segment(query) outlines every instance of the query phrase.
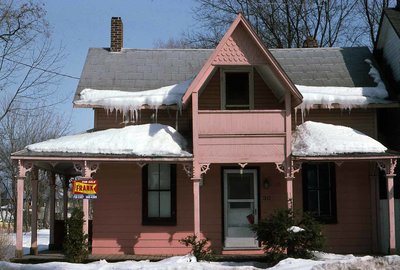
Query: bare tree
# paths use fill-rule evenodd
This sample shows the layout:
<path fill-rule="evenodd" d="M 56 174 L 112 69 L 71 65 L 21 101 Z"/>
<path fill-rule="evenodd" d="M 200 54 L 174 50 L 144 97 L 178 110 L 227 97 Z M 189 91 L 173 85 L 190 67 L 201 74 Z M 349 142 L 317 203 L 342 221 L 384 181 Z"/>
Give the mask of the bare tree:
<path fill-rule="evenodd" d="M 364 28 L 366 33 L 368 33 L 368 37 L 371 45 L 374 46 L 376 42 L 377 34 L 378 29 L 380 20 L 382 15 L 382 11 L 386 8 L 395 6 L 396 0 L 361 0 L 358 6 L 361 17 L 364 23 Z"/>
<path fill-rule="evenodd" d="M 230 24 L 238 13 L 242 13 L 251 24 L 266 46 L 272 48 L 280 48 L 303 47 L 304 41 L 308 39 L 316 40 L 319 47 L 366 45 L 372 45 L 369 40 L 374 42 L 378 25 L 382 10 L 392 4 L 393 0 L 269 0 L 197 0 L 197 5 L 193 10 L 195 20 L 199 22 L 199 27 L 195 30 L 184 34 L 180 40 L 175 40 L 175 44 L 183 44 L 187 47 L 202 48 L 215 48 Z M 166 47 L 170 45 L 167 41 L 157 43 Z"/>
<path fill-rule="evenodd" d="M 57 93 L 53 84 L 57 82 L 61 56 L 60 51 L 53 48 L 51 43 L 49 26 L 45 18 L 46 13 L 44 7 L 40 2 L 31 0 L 4 0 L 0 2 L 0 121 L 2 121 L 9 112 L 25 110 L 31 110 L 40 106 L 45 107 L 60 101 L 60 97 Z"/>
<path fill-rule="evenodd" d="M 6 193 L 7 197 L 10 201 L 10 207 L 9 211 L 13 213 L 16 209 L 16 193 L 15 178 L 17 170 L 16 164 L 11 161 L 10 157 L 11 153 L 15 152 L 22 149 L 27 145 L 34 143 L 61 136 L 68 132 L 70 120 L 64 119 L 50 110 L 47 110 L 42 108 L 25 114 L 11 113 L 6 114 L 0 124 L 0 136 L 1 140 L 0 149 L 0 184 L 2 188 Z M 30 195 L 29 181 L 27 181 L 25 196 L 28 199 Z M 39 201 L 46 201 L 46 198 L 39 198 Z M 42 183 L 45 177 L 41 176 L 39 180 L 42 179 Z M 45 192 L 41 192 L 42 195 L 46 196 Z M 48 182 L 43 184 L 48 187 Z"/>

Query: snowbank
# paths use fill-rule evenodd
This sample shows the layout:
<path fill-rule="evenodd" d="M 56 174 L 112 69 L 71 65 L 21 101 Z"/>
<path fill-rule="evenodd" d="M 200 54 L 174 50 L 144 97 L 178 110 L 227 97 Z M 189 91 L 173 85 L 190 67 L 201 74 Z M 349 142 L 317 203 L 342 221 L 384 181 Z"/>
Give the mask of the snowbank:
<path fill-rule="evenodd" d="M 113 154 L 117 155 L 122 154 L 140 156 L 192 156 L 185 149 L 187 145 L 186 140 L 173 128 L 165 125 L 157 124 L 147 124 L 143 125 L 135 125 L 117 129 L 112 129 L 62 137 L 26 146 L 27 150 L 35 152 L 55 152 L 72 153 L 95 154 Z"/>
<path fill-rule="evenodd" d="M 156 269 L 164 269 L 173 270 L 177 269 L 194 270 L 220 270 L 234 269 L 253 270 L 259 269 L 280 270 L 327 270 L 340 269 L 344 270 L 357 269 L 399 269 L 400 265 L 400 256 L 390 256 L 374 258 L 370 256 L 358 257 L 351 255 L 340 255 L 320 253 L 315 260 L 299 259 L 290 258 L 283 260 L 273 267 L 268 268 L 264 265 L 261 265 L 254 262 L 244 262 L 240 263 L 228 262 L 196 262 L 196 259 L 190 255 L 173 257 L 158 262 L 140 261 L 128 261 L 113 263 L 109 263 L 103 260 L 87 264 L 77 264 L 58 262 L 53 262 L 33 265 L 28 263 L 24 265 L 20 264 L 4 262 L 0 262 L 0 269 L 9 270 L 26 270 L 30 269 L 37 270 L 88 270 L 137 269 L 145 270 Z"/>
<path fill-rule="evenodd" d="M 88 88 L 81 91 L 79 100 L 75 101 L 75 104 L 80 106 L 97 107 L 101 107 L 111 111 L 115 110 L 121 112 L 125 115 L 129 111 L 135 113 L 145 105 L 155 109 L 163 105 L 177 105 L 180 109 L 182 97 L 193 80 L 191 79 L 181 83 L 150 90 L 133 92 L 116 90 L 102 90 L 90 89 Z"/>
<path fill-rule="evenodd" d="M 351 153 L 383 153 L 388 149 L 377 141 L 366 135 L 354 129 L 347 127 L 309 121 L 306 122 L 298 126 L 297 126 L 292 138 L 292 154 L 296 156 L 320 156 Z"/>
<path fill-rule="evenodd" d="M 367 59 L 364 61 L 370 65 L 370 69 L 369 74 L 373 79 L 377 86 L 373 87 L 343 87 L 329 86 L 325 87 L 319 86 L 312 86 L 296 85 L 296 86 L 303 96 L 303 102 L 297 108 L 301 109 L 302 111 L 311 109 L 315 105 L 319 105 L 325 108 L 331 108 L 335 103 L 342 109 L 350 109 L 356 107 L 364 107 L 369 104 L 383 104 L 390 103 L 390 101 L 384 99 L 388 97 L 388 93 L 384 84 L 379 74 L 378 70 L 373 67 L 371 60 Z"/>

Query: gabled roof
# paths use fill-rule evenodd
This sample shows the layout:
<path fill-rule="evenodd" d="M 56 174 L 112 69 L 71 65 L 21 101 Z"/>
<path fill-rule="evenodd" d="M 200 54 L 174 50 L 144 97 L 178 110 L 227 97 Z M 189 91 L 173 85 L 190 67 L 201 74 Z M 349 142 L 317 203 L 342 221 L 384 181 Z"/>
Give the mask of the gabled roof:
<path fill-rule="evenodd" d="M 368 74 L 370 70 L 370 65 L 364 61 L 368 59 L 372 60 L 374 66 L 379 67 L 373 60 L 373 56 L 368 47 L 347 47 L 345 48 L 301 48 L 279 49 L 270 49 L 270 51 L 294 83 L 298 85 L 317 86 L 361 87 L 372 86 L 376 85 L 373 80 Z"/>
<path fill-rule="evenodd" d="M 196 75 L 213 51 L 209 49 L 124 49 L 120 52 L 111 52 L 105 48 L 89 48 L 85 63 L 75 95 L 74 100 L 79 100 L 79 94 L 83 89 L 88 88 L 100 90 L 117 90 L 134 92 L 158 88 L 179 83 L 192 78 Z"/>
<path fill-rule="evenodd" d="M 253 65 L 262 67 L 261 75 L 272 75 L 279 80 L 271 82 L 285 89 L 289 90 L 293 96 L 295 101 L 295 106 L 301 103 L 302 97 L 300 93 L 272 55 L 264 45 L 256 34 L 251 26 L 241 13 L 239 14 L 229 28 L 215 50 L 201 69 L 183 97 L 183 103 L 186 103 L 193 92 L 198 92 L 218 66 L 223 65 L 236 65 L 240 66 Z"/>
<path fill-rule="evenodd" d="M 175 84 L 194 78 L 200 71 L 216 50 L 210 49 L 124 49 L 120 52 L 112 52 L 104 48 L 90 48 L 73 101 L 80 100 L 79 93 L 86 88 L 101 90 L 117 90 L 137 92 Z M 311 48 L 265 49 L 258 39 L 256 39 L 261 47 L 265 50 L 264 59 L 268 56 L 274 64 L 284 70 L 283 75 L 288 76 L 292 82 L 299 85 L 318 86 L 338 86 L 345 87 L 376 86 L 368 74 L 370 67 L 364 59 L 373 59 L 373 55 L 367 47 L 338 48 Z M 268 71 L 268 65 L 258 65 L 257 69 L 260 73 Z M 242 55 L 236 61 L 241 65 L 247 63 L 244 61 L 257 61 L 257 59 L 245 60 Z M 244 32 L 246 26 L 241 22 L 240 31 Z M 217 59 L 223 58 L 220 50 Z M 254 40 L 251 46 L 257 46 Z M 81 107 L 79 104 L 74 106 Z"/>

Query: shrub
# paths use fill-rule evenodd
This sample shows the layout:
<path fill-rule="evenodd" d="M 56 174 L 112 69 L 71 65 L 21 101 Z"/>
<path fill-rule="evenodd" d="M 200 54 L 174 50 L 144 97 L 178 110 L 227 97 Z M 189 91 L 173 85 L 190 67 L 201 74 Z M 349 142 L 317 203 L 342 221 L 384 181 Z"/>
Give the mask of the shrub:
<path fill-rule="evenodd" d="M 253 225 L 252 229 L 256 232 L 257 238 L 262 244 L 265 252 L 269 260 L 274 261 L 280 260 L 286 257 L 305 258 L 312 258 L 312 251 L 321 250 L 324 242 L 324 238 L 321 232 L 321 226 L 310 214 L 306 213 L 302 215 L 289 209 L 282 209 L 276 211 L 267 218 L 263 220 L 258 224 Z M 297 232 L 290 229 L 297 227 L 303 229 Z"/>
<path fill-rule="evenodd" d="M 190 235 L 180 240 L 179 241 L 179 242 L 187 247 L 191 247 L 191 254 L 196 257 L 197 261 L 204 260 L 208 260 L 212 259 L 212 251 L 209 246 L 209 242 L 208 244 L 209 239 L 207 238 L 202 239 L 198 240 L 196 235 Z"/>
<path fill-rule="evenodd" d="M 88 248 L 88 235 L 83 233 L 83 223 L 84 225 L 83 212 L 79 208 L 75 208 L 72 210 L 71 217 L 67 221 L 65 225 L 65 237 L 63 245 L 64 251 L 66 257 L 69 262 L 82 262 L 87 259 L 89 253 Z"/>

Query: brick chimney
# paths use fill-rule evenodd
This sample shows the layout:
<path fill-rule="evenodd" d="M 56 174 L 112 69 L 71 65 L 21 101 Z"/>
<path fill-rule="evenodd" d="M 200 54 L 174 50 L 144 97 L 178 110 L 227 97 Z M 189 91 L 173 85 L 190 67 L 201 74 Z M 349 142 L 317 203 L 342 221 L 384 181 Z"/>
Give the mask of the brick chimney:
<path fill-rule="evenodd" d="M 318 47 L 318 43 L 316 39 L 311 36 L 308 36 L 304 42 L 303 44 L 303 48 L 316 48 Z"/>
<path fill-rule="evenodd" d="M 123 25 L 121 17 L 112 17 L 111 22 L 111 42 L 110 51 L 113 52 L 120 52 L 123 46 Z"/>

